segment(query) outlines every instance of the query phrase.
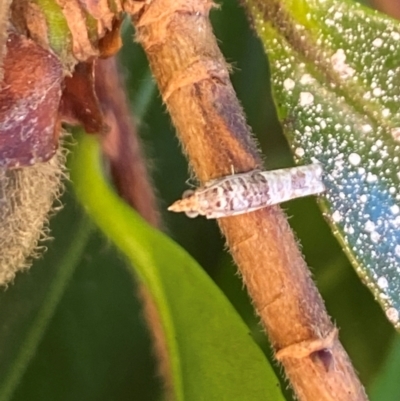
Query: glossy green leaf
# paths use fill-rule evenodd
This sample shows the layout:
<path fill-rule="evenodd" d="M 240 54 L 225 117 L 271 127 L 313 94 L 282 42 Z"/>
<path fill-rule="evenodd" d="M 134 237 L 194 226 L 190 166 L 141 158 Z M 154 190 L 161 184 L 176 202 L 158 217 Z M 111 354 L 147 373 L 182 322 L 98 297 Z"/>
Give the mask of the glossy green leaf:
<path fill-rule="evenodd" d="M 297 161 L 302 164 L 318 162 L 324 166 L 326 193 L 319 198 L 319 203 L 334 233 L 341 243 L 361 279 L 371 289 L 396 329 L 400 328 L 400 179 L 399 171 L 400 131 L 400 23 L 351 2 L 327 0 L 300 1 L 284 0 L 279 2 L 280 7 L 258 1 L 247 0 L 248 5 L 270 60 L 274 97 L 283 127 Z"/>
<path fill-rule="evenodd" d="M 150 226 L 115 195 L 103 178 L 100 162 L 99 149 L 96 139 L 88 136 L 81 138 L 80 145 L 75 154 L 71 173 L 78 197 L 99 227 L 128 259 L 130 263 L 130 271 L 145 287 L 153 299 L 159 313 L 167 347 L 171 369 L 174 400 L 219 400 L 223 399 L 236 400 L 283 400 L 276 378 L 264 355 L 251 338 L 248 329 L 221 292 L 198 265 L 183 250 L 167 237 Z"/>

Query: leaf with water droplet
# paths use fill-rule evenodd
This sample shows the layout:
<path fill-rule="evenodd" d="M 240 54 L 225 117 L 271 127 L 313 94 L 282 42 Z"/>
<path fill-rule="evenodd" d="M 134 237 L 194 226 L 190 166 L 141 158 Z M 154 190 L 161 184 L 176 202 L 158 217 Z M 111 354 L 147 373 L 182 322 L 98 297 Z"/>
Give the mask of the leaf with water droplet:
<path fill-rule="evenodd" d="M 341 243 L 362 280 L 371 290 L 396 328 L 400 329 L 400 114 L 399 106 L 400 90 L 400 23 L 354 3 L 323 0 L 304 2 L 284 0 L 277 5 L 248 0 L 247 4 L 270 60 L 274 97 L 283 127 L 297 161 L 302 164 L 319 162 L 324 166 L 327 192 L 319 199 L 319 203 L 334 233 Z"/>

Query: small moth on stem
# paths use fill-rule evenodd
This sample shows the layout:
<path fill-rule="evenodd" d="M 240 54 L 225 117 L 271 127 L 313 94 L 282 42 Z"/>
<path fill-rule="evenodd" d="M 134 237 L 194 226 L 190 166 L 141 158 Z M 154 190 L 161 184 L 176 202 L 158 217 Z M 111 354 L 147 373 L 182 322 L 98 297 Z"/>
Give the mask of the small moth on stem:
<path fill-rule="evenodd" d="M 304 166 L 268 171 L 255 170 L 245 173 L 231 175 L 210 181 L 198 189 L 185 191 L 182 199 L 175 202 L 167 209 L 176 212 L 185 212 L 188 217 L 195 217 L 202 214 L 209 219 L 237 215 L 257 210 L 265 207 L 301 197 L 318 194 L 326 190 L 322 180 L 323 169 L 319 163 Z"/>

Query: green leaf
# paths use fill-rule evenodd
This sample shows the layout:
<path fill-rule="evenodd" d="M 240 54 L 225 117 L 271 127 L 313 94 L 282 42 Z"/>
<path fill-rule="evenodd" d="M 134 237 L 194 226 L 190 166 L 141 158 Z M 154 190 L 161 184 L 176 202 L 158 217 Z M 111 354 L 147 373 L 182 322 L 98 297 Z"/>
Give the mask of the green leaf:
<path fill-rule="evenodd" d="M 63 14 L 62 8 L 57 3 L 55 0 L 37 0 L 37 4 L 44 15 L 47 24 L 49 44 L 54 52 L 64 58 L 66 58 L 68 54 L 72 52 L 72 36 L 66 20 Z"/>
<path fill-rule="evenodd" d="M 53 250 L 52 244 L 47 244 L 51 249 L 46 255 L 47 259 L 45 264 L 41 261 L 35 265 L 29 273 L 19 275 L 7 291 L 0 292 L 0 318 L 2 323 L 0 329 L 0 401 L 10 400 L 37 350 L 38 345 L 47 329 L 49 322 L 53 316 L 86 246 L 92 226 L 86 217 L 80 215 L 78 225 L 73 222 L 63 221 L 63 233 L 71 234 L 69 242 L 63 244 L 61 255 Z"/>
<path fill-rule="evenodd" d="M 370 393 L 370 397 L 371 401 L 396 401 L 400 399 L 400 390 L 398 376 L 399 378 L 400 362 L 400 340 L 397 336 L 390 349 L 390 353 L 384 366 L 375 381 Z"/>
<path fill-rule="evenodd" d="M 279 6 L 258 1 L 246 0 L 270 60 L 274 94 L 279 116 L 297 162 L 303 164 L 318 162 L 324 166 L 326 193 L 319 198 L 319 203 L 332 229 L 362 280 L 372 291 L 395 327 L 400 330 L 400 180 L 399 172 L 400 124 L 399 100 L 400 96 L 400 24 L 391 19 L 351 2 L 327 0 L 299 1 L 284 0 L 279 2 Z"/>
<path fill-rule="evenodd" d="M 248 329 L 221 292 L 198 265 L 183 250 L 167 237 L 147 224 L 142 218 L 118 198 L 105 181 L 101 172 L 99 149 L 96 138 L 84 136 L 74 156 L 71 173 L 78 197 L 100 229 L 109 237 L 130 262 L 130 272 L 149 292 L 158 310 L 171 368 L 173 393 L 176 400 L 219 400 L 223 399 L 236 400 L 283 400 L 276 378 L 264 355 L 251 338 Z"/>
<path fill-rule="evenodd" d="M 147 328 L 145 326 L 142 309 L 136 296 L 137 288 L 126 268 L 126 264 L 120 254 L 101 233 L 93 229 L 84 251 L 78 258 L 79 262 L 58 306 L 39 343 L 35 354 L 15 392 L 12 401 L 24 401 L 28 399 L 32 401 L 55 400 L 59 401 L 82 400 L 88 401 L 133 400 L 160 401 L 161 380 L 156 373 L 156 367 Z M 32 267 L 28 274 L 20 274 L 15 285 L 8 289 L 7 293 L 13 293 L 25 279 L 34 275 L 37 295 L 46 289 L 41 285 L 42 276 L 37 274 L 40 269 L 50 276 L 58 267 L 58 255 L 62 257 L 65 250 L 74 254 L 74 249 L 68 246 L 70 239 L 78 235 L 77 228 L 82 220 L 82 211 L 73 196 L 64 197 L 65 206 L 52 222 L 52 228 L 55 238 L 41 263 Z M 20 318 L 21 308 L 16 309 L 13 304 L 8 304 L 8 319 L 16 319 Z M 30 299 L 34 293 L 18 291 L 17 300 L 29 305 Z M 13 333 L 13 339 L 18 340 L 18 328 Z M 5 345 L 9 347 L 14 344 L 10 341 Z"/>

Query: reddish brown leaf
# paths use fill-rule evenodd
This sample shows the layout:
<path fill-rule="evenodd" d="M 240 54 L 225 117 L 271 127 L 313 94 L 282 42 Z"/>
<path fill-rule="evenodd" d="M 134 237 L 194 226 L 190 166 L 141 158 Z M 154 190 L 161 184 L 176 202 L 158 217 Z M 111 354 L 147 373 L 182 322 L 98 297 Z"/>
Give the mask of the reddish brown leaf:
<path fill-rule="evenodd" d="M 14 33 L 10 33 L 7 42 L 7 52 L 3 62 L 4 74 L 4 79 L 0 86 L 0 167 L 9 167 L 27 166 L 39 162 L 49 160 L 55 153 L 58 143 L 58 135 L 60 128 L 60 123 L 58 117 L 58 109 L 61 96 L 61 84 L 63 74 L 61 64 L 57 58 L 30 40 Z"/>
<path fill-rule="evenodd" d="M 107 58 L 112 56 L 118 52 L 122 45 L 121 32 L 121 27 L 123 20 L 121 19 L 116 19 L 113 23 L 112 30 L 107 32 L 104 37 L 100 39 L 99 43 L 100 57 L 103 58 Z"/>
<path fill-rule="evenodd" d="M 122 6 L 118 0 L 114 1 L 112 8 L 107 0 L 56 0 L 61 8 L 71 33 L 73 41 L 73 53 L 75 58 L 80 61 L 87 61 L 92 59 L 101 55 L 101 45 L 98 41 L 111 34 L 109 38 L 110 42 L 107 46 L 111 46 L 116 49 L 119 48 L 116 40 L 119 33 L 119 24 L 115 25 L 115 21 L 121 17 Z M 96 20 L 97 29 L 88 29 L 88 24 L 87 17 L 89 15 Z M 114 30 L 116 30 L 116 37 Z"/>
<path fill-rule="evenodd" d="M 89 14 L 95 18 L 98 23 L 98 31 L 103 32 L 106 30 L 111 30 L 114 19 L 116 15 L 122 11 L 122 0 L 114 0 L 112 6 L 110 6 L 110 2 L 107 0 L 79 0 L 78 2 Z"/>
<path fill-rule="evenodd" d="M 108 129 L 104 122 L 103 115 L 94 88 L 94 75 L 93 62 L 88 63 L 79 63 L 76 67 L 72 77 L 65 77 L 65 85 L 60 106 L 60 116 L 63 121 L 73 125 L 80 124 L 84 127 L 86 132 L 91 133 L 100 133 Z"/>

